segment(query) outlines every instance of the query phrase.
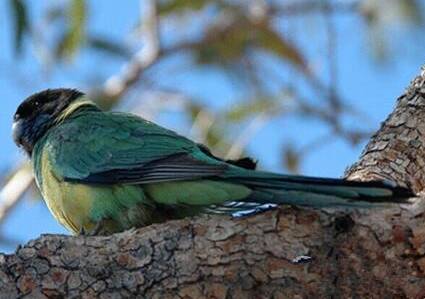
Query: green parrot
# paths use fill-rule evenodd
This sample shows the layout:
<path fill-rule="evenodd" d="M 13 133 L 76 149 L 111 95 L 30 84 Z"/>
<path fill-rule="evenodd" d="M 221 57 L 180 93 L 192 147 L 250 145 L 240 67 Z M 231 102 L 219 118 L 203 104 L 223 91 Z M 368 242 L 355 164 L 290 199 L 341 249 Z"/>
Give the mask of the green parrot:
<path fill-rule="evenodd" d="M 387 182 L 359 182 L 336 179 L 284 175 L 255 170 L 255 162 L 248 158 L 234 161 L 226 161 L 215 156 L 204 146 L 133 114 L 114 112 L 105 112 L 78 90 L 61 88 L 44 90 L 29 97 L 22 102 L 14 115 L 13 134 L 15 143 L 27 153 L 32 162 L 37 185 L 50 211 L 58 221 L 74 234 L 109 234 L 158 222 L 206 213 L 217 213 L 232 214 L 247 211 L 266 203 L 318 207 L 367 207 L 388 202 L 403 202 L 414 194 L 409 189 L 395 186 Z"/>

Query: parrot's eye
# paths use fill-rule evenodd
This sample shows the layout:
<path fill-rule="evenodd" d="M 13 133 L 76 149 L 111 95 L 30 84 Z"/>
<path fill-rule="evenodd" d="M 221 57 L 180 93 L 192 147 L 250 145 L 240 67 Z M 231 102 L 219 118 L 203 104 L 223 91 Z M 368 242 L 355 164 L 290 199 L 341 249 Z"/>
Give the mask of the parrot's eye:
<path fill-rule="evenodd" d="M 26 118 L 30 116 L 34 111 L 34 107 L 28 103 L 25 103 L 20 105 L 16 113 L 15 114 L 14 119 Z"/>

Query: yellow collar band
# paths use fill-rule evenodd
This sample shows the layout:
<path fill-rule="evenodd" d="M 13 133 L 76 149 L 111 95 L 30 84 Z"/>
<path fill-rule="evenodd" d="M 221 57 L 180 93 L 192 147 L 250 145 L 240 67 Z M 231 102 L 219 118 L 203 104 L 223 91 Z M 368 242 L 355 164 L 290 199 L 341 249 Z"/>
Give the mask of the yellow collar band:
<path fill-rule="evenodd" d="M 92 102 L 92 101 L 85 97 L 83 97 L 71 103 L 60 115 L 56 120 L 55 123 L 59 123 L 63 121 L 68 117 L 74 112 L 78 109 L 83 106 L 92 106 L 96 107 L 96 104 Z"/>

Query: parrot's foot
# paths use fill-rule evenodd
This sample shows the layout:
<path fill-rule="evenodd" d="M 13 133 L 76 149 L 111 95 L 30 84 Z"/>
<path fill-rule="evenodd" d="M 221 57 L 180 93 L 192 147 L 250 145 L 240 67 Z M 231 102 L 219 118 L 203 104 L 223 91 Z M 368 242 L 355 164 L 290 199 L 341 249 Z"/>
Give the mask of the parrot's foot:
<path fill-rule="evenodd" d="M 78 234 L 78 235 L 82 236 L 86 236 L 87 235 L 86 231 L 82 226 Z"/>
<path fill-rule="evenodd" d="M 100 234 L 102 230 L 104 224 L 103 221 L 98 221 L 100 222 L 97 222 L 94 228 L 95 229 L 93 229 L 89 232 L 89 236 L 95 236 Z"/>
<path fill-rule="evenodd" d="M 79 235 L 84 236 L 96 236 L 100 234 L 102 230 L 104 224 L 102 220 L 98 222 L 97 222 L 94 228 L 93 229 L 88 231 L 89 230 L 84 229 L 84 227 L 81 228 L 79 234 Z"/>

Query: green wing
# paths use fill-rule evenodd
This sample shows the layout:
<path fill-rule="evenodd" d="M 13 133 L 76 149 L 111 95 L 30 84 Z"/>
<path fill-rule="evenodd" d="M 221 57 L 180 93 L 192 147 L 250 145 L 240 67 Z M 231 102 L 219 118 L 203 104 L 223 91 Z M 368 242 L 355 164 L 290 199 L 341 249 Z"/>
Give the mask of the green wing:
<path fill-rule="evenodd" d="M 48 139 L 47 148 L 55 173 L 65 180 L 97 184 L 112 184 L 116 183 L 141 184 L 195 179 L 216 176 L 222 174 L 228 167 L 225 163 L 209 156 L 200 150 L 197 144 L 171 131 L 133 115 L 122 113 L 108 113 L 90 112 L 68 119 L 59 126 L 52 129 Z"/>

